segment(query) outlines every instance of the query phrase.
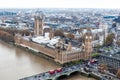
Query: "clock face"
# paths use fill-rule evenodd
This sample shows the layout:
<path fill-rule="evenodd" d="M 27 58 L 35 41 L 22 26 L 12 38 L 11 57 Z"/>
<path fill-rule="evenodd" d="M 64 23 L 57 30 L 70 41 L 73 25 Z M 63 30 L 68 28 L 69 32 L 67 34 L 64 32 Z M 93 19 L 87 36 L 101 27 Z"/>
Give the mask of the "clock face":
<path fill-rule="evenodd" d="M 88 36 L 86 36 L 86 39 L 88 39 Z"/>
<path fill-rule="evenodd" d="M 91 39 L 92 39 L 92 36 L 88 37 Z"/>

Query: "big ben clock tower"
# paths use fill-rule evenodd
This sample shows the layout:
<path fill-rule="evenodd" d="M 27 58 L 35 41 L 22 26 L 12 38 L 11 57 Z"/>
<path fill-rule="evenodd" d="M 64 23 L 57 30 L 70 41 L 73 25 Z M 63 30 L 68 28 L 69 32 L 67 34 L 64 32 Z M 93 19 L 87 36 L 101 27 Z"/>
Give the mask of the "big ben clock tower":
<path fill-rule="evenodd" d="M 92 33 L 90 29 L 89 28 L 84 36 L 84 59 L 86 60 L 91 59 L 92 55 L 91 56 L 92 52 Z"/>

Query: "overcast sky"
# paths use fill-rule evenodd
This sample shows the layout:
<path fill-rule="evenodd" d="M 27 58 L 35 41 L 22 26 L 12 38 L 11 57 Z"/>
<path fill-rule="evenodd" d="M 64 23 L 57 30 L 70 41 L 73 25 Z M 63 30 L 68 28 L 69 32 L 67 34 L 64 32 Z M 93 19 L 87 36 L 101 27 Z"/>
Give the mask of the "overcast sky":
<path fill-rule="evenodd" d="M 120 0 L 0 0 L 0 8 L 120 8 Z"/>

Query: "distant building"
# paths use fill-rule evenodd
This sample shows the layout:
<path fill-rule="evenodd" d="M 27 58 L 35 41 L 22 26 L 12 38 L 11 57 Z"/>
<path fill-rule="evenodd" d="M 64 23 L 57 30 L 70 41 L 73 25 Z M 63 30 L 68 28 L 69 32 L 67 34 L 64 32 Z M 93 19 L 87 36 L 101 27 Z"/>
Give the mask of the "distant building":
<path fill-rule="evenodd" d="M 82 37 L 82 33 L 81 33 L 78 31 L 76 31 L 75 35 L 74 33 L 75 39 L 78 39 Z"/>
<path fill-rule="evenodd" d="M 2 22 L 2 20 L 0 20 L 0 25 Z"/>
<path fill-rule="evenodd" d="M 113 25 L 112 31 L 116 36 L 116 40 L 120 40 L 120 15 L 119 13 L 118 17 L 113 20 L 115 25 L 115 28 Z"/>
<path fill-rule="evenodd" d="M 104 30 L 104 34 L 105 38 L 105 40 L 108 34 L 108 24 L 106 23 L 100 23 L 99 25 L 99 29 L 103 29 Z"/>
<path fill-rule="evenodd" d="M 93 38 L 93 47 L 97 46 L 98 45 L 103 45 L 105 37 L 104 34 L 104 30 L 102 29 L 94 29 L 92 30 Z"/>
<path fill-rule="evenodd" d="M 120 68 L 120 52 L 116 52 L 118 53 L 101 53 L 99 56 L 99 63 L 101 64 L 105 64 L 109 67 L 114 69 L 117 70 Z"/>
<path fill-rule="evenodd" d="M 103 45 L 104 41 L 104 30 L 102 29 L 91 29 L 92 37 L 92 46 L 94 47 L 98 45 Z M 76 39 L 80 39 L 81 38 L 86 34 L 87 30 L 86 28 L 84 29 L 80 28 L 82 29 L 80 29 L 76 31 L 73 31 L 77 33 L 74 34 L 75 38 Z"/>

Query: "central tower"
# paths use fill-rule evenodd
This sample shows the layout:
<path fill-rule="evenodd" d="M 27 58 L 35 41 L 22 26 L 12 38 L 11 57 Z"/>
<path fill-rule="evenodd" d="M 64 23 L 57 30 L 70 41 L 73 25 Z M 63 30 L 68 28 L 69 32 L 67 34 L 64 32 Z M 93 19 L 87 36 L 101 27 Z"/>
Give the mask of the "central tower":
<path fill-rule="evenodd" d="M 35 14 L 34 19 L 34 35 L 37 36 L 43 35 L 43 13 L 41 11 L 37 11 Z"/>

